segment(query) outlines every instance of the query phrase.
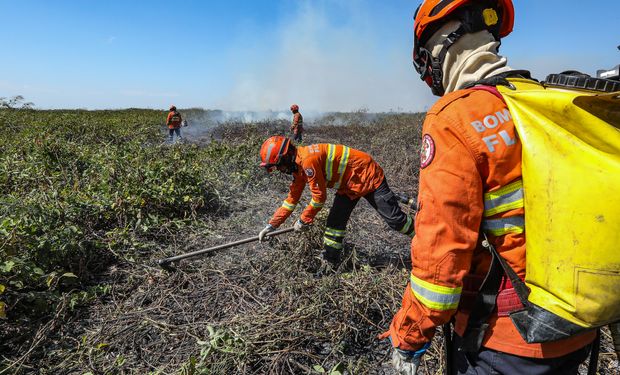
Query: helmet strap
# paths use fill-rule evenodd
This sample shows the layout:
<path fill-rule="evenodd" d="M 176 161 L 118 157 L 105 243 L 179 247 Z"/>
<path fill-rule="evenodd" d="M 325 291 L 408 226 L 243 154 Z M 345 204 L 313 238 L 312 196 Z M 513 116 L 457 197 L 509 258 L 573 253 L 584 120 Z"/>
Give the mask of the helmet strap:
<path fill-rule="evenodd" d="M 445 58 L 449 48 L 459 40 L 464 34 L 466 29 L 462 24 L 458 29 L 449 34 L 443 42 L 437 58 L 431 56 L 431 72 L 432 84 L 431 89 L 433 94 L 439 96 L 443 96 L 445 92 L 445 88 L 443 86 L 443 71 L 442 69 Z"/>
<path fill-rule="evenodd" d="M 477 6 L 467 7 L 454 16 L 460 21 L 460 25 L 458 29 L 449 34 L 442 43 L 442 47 L 437 58 L 431 56 L 430 70 L 430 74 L 432 81 L 431 89 L 434 95 L 443 96 L 445 92 L 443 85 L 443 72 L 442 68 L 448 49 L 460 39 L 463 35 L 480 31 L 485 29 L 492 33 L 496 40 L 500 42 L 499 33 L 499 24 L 492 26 L 486 24 L 482 15 L 485 8 L 491 7 L 485 3 Z M 501 12 L 499 17 L 501 18 Z"/>
<path fill-rule="evenodd" d="M 298 170 L 297 163 L 295 163 L 296 154 L 296 150 L 293 145 L 291 145 L 288 152 L 284 155 L 282 156 L 278 165 L 283 166 L 284 166 L 286 170 L 284 173 L 291 174 L 293 174 Z"/>

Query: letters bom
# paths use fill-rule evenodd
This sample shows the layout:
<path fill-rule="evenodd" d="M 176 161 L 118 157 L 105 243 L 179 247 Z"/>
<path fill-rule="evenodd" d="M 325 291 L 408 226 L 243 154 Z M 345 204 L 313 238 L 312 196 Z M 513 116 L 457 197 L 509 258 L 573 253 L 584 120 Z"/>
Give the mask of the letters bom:
<path fill-rule="evenodd" d="M 488 129 L 493 129 L 509 121 L 513 121 L 511 115 L 507 108 L 502 111 L 498 111 L 493 114 L 489 114 L 482 119 L 482 121 L 478 120 L 471 122 L 471 126 L 479 133 L 481 133 Z M 490 152 L 494 152 L 496 148 L 495 146 L 500 144 L 500 138 L 506 146 L 513 146 L 516 142 L 516 138 L 512 137 L 506 130 L 500 130 L 495 134 L 482 137 L 483 142 L 485 143 Z"/>

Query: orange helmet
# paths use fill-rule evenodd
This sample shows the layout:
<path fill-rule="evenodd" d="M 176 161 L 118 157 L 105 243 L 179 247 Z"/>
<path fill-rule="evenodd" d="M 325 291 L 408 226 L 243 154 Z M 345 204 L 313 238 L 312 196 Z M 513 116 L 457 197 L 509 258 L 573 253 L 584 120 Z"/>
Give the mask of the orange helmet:
<path fill-rule="evenodd" d="M 283 136 L 272 136 L 263 143 L 260 150 L 261 161 L 260 166 L 266 168 L 268 172 L 270 172 L 281 163 L 283 158 L 289 150 L 290 144 L 290 139 Z"/>
<path fill-rule="evenodd" d="M 290 108 L 290 110 L 294 112 L 294 111 L 298 111 L 299 110 L 299 106 L 296 104 L 292 104 Z"/>
<path fill-rule="evenodd" d="M 514 8 L 511 0 L 425 0 L 418 8 L 414 17 L 414 37 L 413 60 L 414 66 L 420 77 L 424 81 L 432 88 L 434 94 L 442 96 L 444 92 L 441 67 L 447 51 L 462 35 L 486 29 L 492 33 L 497 40 L 510 34 L 514 24 Z M 460 27 L 446 38 L 439 56 L 435 58 L 425 46 L 429 38 L 446 23 L 451 20 L 457 20 L 461 23 Z"/>
<path fill-rule="evenodd" d="M 176 111 L 177 109 L 175 105 L 171 105 L 169 110 L 172 111 Z"/>

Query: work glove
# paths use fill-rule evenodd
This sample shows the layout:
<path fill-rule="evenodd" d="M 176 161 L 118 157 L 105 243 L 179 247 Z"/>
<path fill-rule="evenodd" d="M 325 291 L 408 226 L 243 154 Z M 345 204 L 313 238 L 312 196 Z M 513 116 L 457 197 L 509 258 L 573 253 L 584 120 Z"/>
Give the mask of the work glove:
<path fill-rule="evenodd" d="M 422 348 L 416 351 L 408 351 L 394 348 L 392 355 L 392 365 L 396 370 L 399 375 L 416 375 L 417 371 L 419 367 L 421 358 L 426 351 L 430 345 L 430 343 L 426 343 Z"/>
<path fill-rule="evenodd" d="M 293 227 L 296 232 L 299 232 L 307 230 L 309 228 L 310 224 L 307 224 L 302 221 L 300 220 L 302 219 L 298 219 L 294 224 L 294 226 Z"/>
<path fill-rule="evenodd" d="M 267 235 L 272 232 L 276 230 L 275 229 L 271 224 L 268 224 L 264 229 L 260 231 L 258 235 L 259 239 L 259 242 L 263 242 L 266 238 Z"/>

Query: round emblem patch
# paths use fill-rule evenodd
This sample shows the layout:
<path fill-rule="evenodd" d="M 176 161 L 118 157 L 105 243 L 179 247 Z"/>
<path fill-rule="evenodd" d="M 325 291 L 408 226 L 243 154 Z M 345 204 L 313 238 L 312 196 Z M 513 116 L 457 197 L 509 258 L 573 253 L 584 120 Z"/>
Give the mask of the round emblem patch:
<path fill-rule="evenodd" d="M 422 169 L 428 166 L 432 161 L 434 157 L 435 151 L 435 145 L 433 140 L 431 136 L 427 134 L 424 134 L 422 142 L 422 146 L 420 154 L 421 166 Z"/>
<path fill-rule="evenodd" d="M 306 175 L 309 177 L 313 177 L 314 175 L 314 170 L 311 168 L 307 168 L 304 170 Z"/>

